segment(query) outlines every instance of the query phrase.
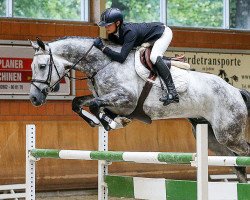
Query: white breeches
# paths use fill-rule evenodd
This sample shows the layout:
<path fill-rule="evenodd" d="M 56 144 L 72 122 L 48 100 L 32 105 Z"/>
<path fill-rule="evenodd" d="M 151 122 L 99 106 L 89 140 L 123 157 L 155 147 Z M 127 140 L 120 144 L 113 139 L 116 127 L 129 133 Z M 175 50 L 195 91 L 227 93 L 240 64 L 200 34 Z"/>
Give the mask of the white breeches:
<path fill-rule="evenodd" d="M 168 48 L 173 36 L 172 30 L 169 27 L 165 26 L 165 29 L 161 37 L 157 40 L 156 40 L 154 44 L 151 52 L 150 59 L 153 64 L 155 64 L 158 56 L 164 57 L 163 56 L 163 55 L 167 49 Z"/>

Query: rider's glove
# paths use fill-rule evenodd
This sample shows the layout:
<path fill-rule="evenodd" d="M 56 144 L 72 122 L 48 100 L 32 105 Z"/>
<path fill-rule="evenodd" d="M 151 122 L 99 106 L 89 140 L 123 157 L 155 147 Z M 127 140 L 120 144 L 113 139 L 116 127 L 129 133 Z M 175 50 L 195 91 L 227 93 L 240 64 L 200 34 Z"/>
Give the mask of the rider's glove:
<path fill-rule="evenodd" d="M 103 51 L 105 47 L 101 39 L 100 38 L 96 38 L 94 41 L 93 45 L 100 50 Z"/>

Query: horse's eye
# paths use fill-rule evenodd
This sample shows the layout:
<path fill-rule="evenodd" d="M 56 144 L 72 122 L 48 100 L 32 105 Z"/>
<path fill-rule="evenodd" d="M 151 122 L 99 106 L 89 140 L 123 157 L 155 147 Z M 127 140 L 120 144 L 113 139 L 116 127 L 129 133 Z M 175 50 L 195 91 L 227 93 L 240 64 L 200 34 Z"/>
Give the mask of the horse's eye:
<path fill-rule="evenodd" d="M 46 64 L 39 64 L 39 69 L 42 70 L 46 68 Z"/>

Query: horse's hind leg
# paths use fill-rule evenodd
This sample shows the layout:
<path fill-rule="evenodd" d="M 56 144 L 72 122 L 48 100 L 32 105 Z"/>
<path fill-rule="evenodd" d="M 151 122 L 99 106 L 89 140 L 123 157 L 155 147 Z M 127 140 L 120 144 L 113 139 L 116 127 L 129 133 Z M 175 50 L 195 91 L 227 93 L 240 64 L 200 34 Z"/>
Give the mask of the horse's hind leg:
<path fill-rule="evenodd" d="M 198 119 L 189 119 L 192 125 L 192 129 L 195 139 L 196 137 L 196 125 L 200 123 L 207 123 L 208 125 L 208 148 L 212 151 L 218 156 L 234 156 L 236 155 L 225 146 L 220 144 L 215 137 L 211 124 L 206 120 L 204 119 L 202 120 Z M 234 170 L 239 182 L 244 183 L 248 182 L 247 181 L 246 167 L 234 167 Z"/>
<path fill-rule="evenodd" d="M 237 116 L 235 113 L 235 118 L 230 120 L 230 122 L 226 121 L 227 123 L 223 123 L 223 126 L 217 123 L 213 124 L 213 129 L 215 133 L 216 138 L 220 144 L 224 145 L 229 149 L 235 153 L 236 155 L 245 156 L 250 156 L 250 146 L 249 144 L 244 137 L 245 137 L 245 133 L 247 121 L 247 114 L 243 114 L 239 112 L 238 111 Z M 246 171 L 247 170 L 242 167 L 236 167 L 237 172 L 241 174 L 245 173 L 245 179 L 247 179 L 246 176 Z M 241 181 L 244 182 L 246 181 Z"/>
<path fill-rule="evenodd" d="M 220 144 L 224 145 L 232 151 L 238 155 L 243 156 L 250 156 L 250 146 L 249 144 L 244 137 L 245 137 L 245 135 L 246 123 L 241 120 L 236 121 L 235 119 L 235 122 L 231 123 L 226 126 L 224 124 L 224 127 L 220 126 L 215 127 L 214 130 L 216 138 Z"/>
<path fill-rule="evenodd" d="M 226 146 L 220 144 L 215 137 L 211 124 L 206 120 L 204 119 L 197 119 L 199 120 L 193 119 L 189 119 L 192 125 L 192 131 L 194 135 L 195 139 L 196 137 L 196 128 L 197 124 L 203 123 L 208 124 L 208 148 L 218 155 L 223 156 L 234 156 L 234 153 L 227 148 L 226 147 Z"/>

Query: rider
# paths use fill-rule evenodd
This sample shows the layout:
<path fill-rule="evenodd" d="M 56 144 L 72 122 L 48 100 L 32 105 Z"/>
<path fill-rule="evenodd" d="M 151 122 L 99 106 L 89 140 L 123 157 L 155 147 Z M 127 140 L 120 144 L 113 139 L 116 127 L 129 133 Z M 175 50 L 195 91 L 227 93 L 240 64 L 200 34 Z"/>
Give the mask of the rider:
<path fill-rule="evenodd" d="M 110 49 L 109 47 L 105 46 L 100 38 L 95 39 L 94 46 L 101 50 L 105 54 L 113 60 L 122 63 L 125 61 L 128 55 L 133 48 L 134 47 L 139 46 L 143 43 L 148 42 L 154 42 L 150 57 L 151 62 L 153 63 L 164 82 L 166 86 L 168 91 L 165 90 L 165 95 L 159 99 L 163 104 L 164 106 L 174 102 L 179 102 L 179 97 L 174 85 L 171 74 L 168 67 L 165 64 L 162 58 L 164 53 L 167 49 L 172 39 L 172 33 L 171 29 L 162 23 L 158 22 L 146 23 L 127 23 L 123 22 L 123 15 L 118 8 L 107 8 L 101 15 L 101 20 L 98 25 L 105 28 L 108 35 L 108 39 L 114 43 L 122 45 L 121 51 L 117 52 Z"/>

